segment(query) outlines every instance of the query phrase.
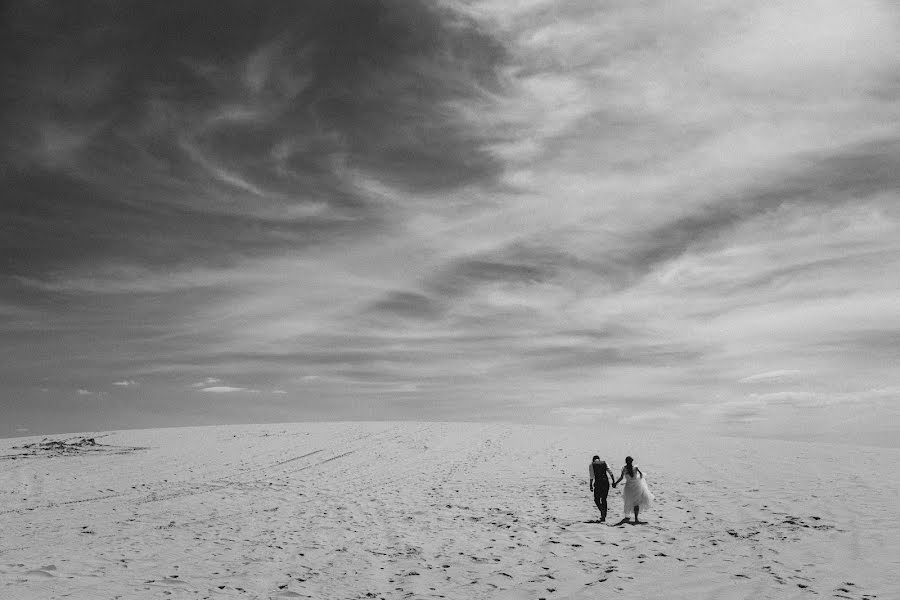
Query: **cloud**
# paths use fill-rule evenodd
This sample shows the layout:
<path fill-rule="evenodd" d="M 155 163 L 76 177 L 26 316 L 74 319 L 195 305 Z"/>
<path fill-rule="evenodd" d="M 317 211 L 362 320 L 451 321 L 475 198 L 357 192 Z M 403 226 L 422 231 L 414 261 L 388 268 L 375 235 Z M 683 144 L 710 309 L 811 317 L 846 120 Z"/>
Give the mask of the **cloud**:
<path fill-rule="evenodd" d="M 440 310 L 434 300 L 423 294 L 412 292 L 404 292 L 396 291 L 389 293 L 386 297 L 375 302 L 371 309 L 373 313 L 389 316 L 396 316 L 410 318 L 433 318 L 439 315 Z"/>
<path fill-rule="evenodd" d="M 761 394 L 751 394 L 747 397 L 749 402 L 760 404 L 785 403 L 792 403 L 794 404 L 807 402 L 816 397 L 816 394 L 806 391 L 780 391 Z"/>
<path fill-rule="evenodd" d="M 800 5 L 788 2 L 779 2 L 751 8 L 735 23 L 733 35 L 736 43 L 716 49 L 709 58 L 710 64 L 724 74 L 731 76 L 733 82 L 753 87 L 756 92 L 772 91 L 792 95 L 799 91 L 831 89 L 842 86 L 851 90 L 867 80 L 876 80 L 897 63 L 897 57 L 887 49 L 897 44 L 898 35 L 891 23 L 896 21 L 896 15 L 886 3 L 871 1 L 860 2 L 852 7 L 834 0 L 819 0 Z"/>
<path fill-rule="evenodd" d="M 673 411 L 661 410 L 653 411 L 641 412 L 637 414 L 627 415 L 620 418 L 622 422 L 628 424 L 658 424 L 662 425 L 667 423 L 671 423 L 678 420 L 683 416 Z"/>
<path fill-rule="evenodd" d="M 789 369 L 783 369 L 781 370 L 776 370 L 759 373 L 742 378 L 737 382 L 742 383 L 752 383 L 759 382 L 780 381 L 786 379 L 791 379 L 796 377 L 802 373 L 802 371 Z"/>
<path fill-rule="evenodd" d="M 368 0 L 336 9 L 331 2 L 271 5 L 268 11 L 202 1 L 180 11 L 162 11 L 152 3 L 140 2 L 125 11 L 113 6 L 95 6 L 76 15 L 54 6 L 39 10 L 23 3 L 8 26 L 18 31 L 52 31 L 62 19 L 68 26 L 52 38 L 7 35 L 11 53 L 30 57 L 22 63 L 4 62 L 1 74 L 19 99 L 6 110 L 12 135 L 4 153 L 25 164 L 5 183 L 24 204 L 6 215 L 20 233 L 5 243 L 22 256 L 34 247 L 47 248 L 28 262 L 29 273 L 48 273 L 51 266 L 89 264 L 115 256 L 158 268 L 190 260 L 217 264 L 222 257 L 266 254 L 338 235 L 359 234 L 376 225 L 378 218 L 342 179 L 348 169 L 365 171 L 407 189 L 438 190 L 492 177 L 500 167 L 480 145 L 478 131 L 456 116 L 451 104 L 499 87 L 497 69 L 505 60 L 503 47 L 462 14 L 429 5 L 403 6 Z M 59 253 L 50 229 L 63 241 L 80 240 L 71 256 Z M 66 219 L 63 205 L 81 205 L 76 219 Z"/>
<path fill-rule="evenodd" d="M 129 387 L 138 385 L 138 382 L 137 382 L 133 380 L 120 380 L 122 381 L 117 381 L 112 383 L 112 385 L 120 387 Z"/>
<path fill-rule="evenodd" d="M 553 410 L 555 412 L 572 415 L 602 415 L 608 411 L 608 408 L 596 407 L 587 407 L 580 406 L 576 407 L 560 407 Z"/>
<path fill-rule="evenodd" d="M 85 389 L 78 389 L 77 392 L 78 395 L 83 396 L 89 395 L 93 395 L 93 392 Z"/>
<path fill-rule="evenodd" d="M 487 414 L 555 418 L 584 406 L 618 418 L 624 402 L 646 426 L 693 403 L 711 426 L 811 413 L 818 404 L 839 429 L 843 393 L 894 386 L 899 331 L 896 273 L 900 268 L 899 155 L 895 8 L 880 2 L 744 3 L 635 2 L 618 4 L 479 1 L 414 5 L 366 1 L 335 7 L 333 2 L 275 2 L 262 7 L 201 1 L 173 11 L 146 1 L 123 7 L 97 4 L 80 11 L 21 2 L 0 28 L 4 137 L 0 147 L 5 198 L 0 214 L 0 343 L 0 377 L 36 389 L 53 362 L 52 389 L 108 386 L 108 373 L 129 373 L 149 402 L 180 390 L 274 391 L 256 398 L 254 418 L 285 414 L 279 392 L 304 387 L 296 406 L 336 418 L 380 411 L 403 416 Z"/>
<path fill-rule="evenodd" d="M 778 404 L 783 403 L 806 409 L 815 409 L 843 405 L 850 405 L 870 403 L 880 403 L 886 401 L 893 401 L 900 393 L 900 388 L 894 387 L 889 387 L 847 392 L 823 391 L 819 392 L 799 391 L 784 391 L 761 394 L 752 394 L 748 395 L 748 401 L 766 405 Z"/>
<path fill-rule="evenodd" d="M 712 418 L 715 423 L 740 426 L 753 426 L 748 430 L 738 430 L 766 435 L 778 434 L 790 437 L 801 433 L 826 435 L 851 425 L 877 430 L 878 416 L 895 403 L 900 391 L 897 387 L 886 387 L 837 392 L 829 390 L 782 390 L 764 393 L 752 393 L 730 401 L 698 407 L 699 413 L 705 418 Z"/>
<path fill-rule="evenodd" d="M 225 393 L 233 393 L 235 392 L 250 391 L 246 388 L 240 387 L 224 386 L 214 386 L 210 387 L 205 387 L 200 389 L 201 392 L 220 394 Z"/>

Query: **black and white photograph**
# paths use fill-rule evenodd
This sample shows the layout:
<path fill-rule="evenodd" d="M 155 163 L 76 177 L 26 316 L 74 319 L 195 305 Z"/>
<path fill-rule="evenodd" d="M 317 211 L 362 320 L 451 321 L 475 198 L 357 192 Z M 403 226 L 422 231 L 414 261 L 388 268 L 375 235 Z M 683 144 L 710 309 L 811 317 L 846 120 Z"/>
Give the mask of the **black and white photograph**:
<path fill-rule="evenodd" d="M 889 0 L 3 0 L 0 4 L 0 600 L 290 599 L 383 600 L 795 599 L 890 600 L 900 597 L 900 6 Z"/>

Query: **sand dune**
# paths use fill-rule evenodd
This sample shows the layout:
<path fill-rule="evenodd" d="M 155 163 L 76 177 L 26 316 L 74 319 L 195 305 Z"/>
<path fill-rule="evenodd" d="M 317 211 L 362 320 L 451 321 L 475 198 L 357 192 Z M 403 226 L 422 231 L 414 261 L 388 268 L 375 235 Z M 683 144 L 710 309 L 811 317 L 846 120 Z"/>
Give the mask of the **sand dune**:
<path fill-rule="evenodd" d="M 55 436 L 42 445 L 39 438 L 0 439 L 0 598 L 110 598 L 598 598 L 617 593 L 624 598 L 900 598 L 897 449 L 727 438 L 685 439 L 649 432 L 596 433 L 586 429 L 451 423 L 337 423 L 234 426 L 149 430 Z M 596 452 L 619 468 L 626 453 L 634 455 L 658 500 L 643 525 L 601 525 L 586 483 L 587 461 Z M 620 490 L 610 495 L 612 524 L 622 515 Z"/>

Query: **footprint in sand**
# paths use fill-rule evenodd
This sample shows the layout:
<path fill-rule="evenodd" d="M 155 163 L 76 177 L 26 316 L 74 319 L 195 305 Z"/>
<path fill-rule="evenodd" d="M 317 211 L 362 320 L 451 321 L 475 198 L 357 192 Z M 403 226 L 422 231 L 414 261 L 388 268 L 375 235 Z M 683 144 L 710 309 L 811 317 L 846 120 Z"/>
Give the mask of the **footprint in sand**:
<path fill-rule="evenodd" d="M 39 569 L 28 570 L 25 574 L 26 577 L 49 578 L 55 577 L 55 574 L 49 571 L 57 569 L 56 567 L 51 565 L 50 567 L 43 567 Z"/>

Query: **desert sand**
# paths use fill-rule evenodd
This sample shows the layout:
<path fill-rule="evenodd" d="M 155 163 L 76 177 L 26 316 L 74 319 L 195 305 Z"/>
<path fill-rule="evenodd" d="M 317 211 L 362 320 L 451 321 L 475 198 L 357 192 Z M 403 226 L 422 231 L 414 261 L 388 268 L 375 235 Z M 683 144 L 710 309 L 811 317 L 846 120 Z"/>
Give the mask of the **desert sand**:
<path fill-rule="evenodd" d="M 462 423 L 378 423 L 246 425 L 89 433 L 0 440 L 0 599 L 224 598 L 496 598 L 501 599 L 620 598 L 900 598 L 900 517 L 898 513 L 900 449 L 578 428 Z M 609 523 L 601 524 L 587 484 L 587 463 L 596 452 L 618 471 L 626 454 L 634 456 L 657 499 L 642 525 L 614 525 L 622 516 L 621 489 L 611 490 Z"/>

